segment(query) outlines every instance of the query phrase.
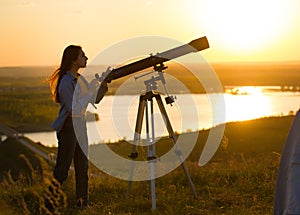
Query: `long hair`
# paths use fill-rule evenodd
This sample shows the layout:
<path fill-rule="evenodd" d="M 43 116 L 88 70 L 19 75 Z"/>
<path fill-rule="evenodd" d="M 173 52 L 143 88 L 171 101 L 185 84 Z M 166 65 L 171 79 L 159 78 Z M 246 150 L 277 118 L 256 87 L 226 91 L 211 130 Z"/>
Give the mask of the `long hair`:
<path fill-rule="evenodd" d="M 63 53 L 63 54 L 61 62 L 60 67 L 53 72 L 49 79 L 49 83 L 51 92 L 52 98 L 53 101 L 59 103 L 60 101 L 58 91 L 59 84 L 61 79 L 66 73 L 67 71 L 71 69 L 72 64 L 77 58 L 79 54 L 82 49 L 80 46 L 73 45 L 69 45 L 71 46 L 66 47 Z"/>

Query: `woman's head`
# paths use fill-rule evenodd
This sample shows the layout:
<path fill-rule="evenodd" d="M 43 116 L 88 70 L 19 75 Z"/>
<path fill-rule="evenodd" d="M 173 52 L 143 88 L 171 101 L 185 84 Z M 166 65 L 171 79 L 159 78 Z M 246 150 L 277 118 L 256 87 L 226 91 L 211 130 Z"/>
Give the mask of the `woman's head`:
<path fill-rule="evenodd" d="M 69 45 L 71 46 L 66 47 L 63 53 L 63 54 L 60 67 L 61 73 L 65 74 L 68 70 L 70 70 L 73 64 L 77 59 L 82 50 L 83 49 L 79 46 L 73 45 Z"/>
<path fill-rule="evenodd" d="M 53 100 L 57 102 L 59 102 L 58 89 L 59 82 L 62 76 L 68 71 L 75 65 L 79 68 L 81 67 L 85 67 L 86 62 L 87 58 L 84 54 L 81 47 L 76 45 L 69 45 L 69 46 L 65 48 L 61 61 L 60 67 L 56 70 L 54 71 L 49 80 L 50 87 Z M 81 61 L 81 65 L 77 65 L 79 61 L 80 63 Z"/>

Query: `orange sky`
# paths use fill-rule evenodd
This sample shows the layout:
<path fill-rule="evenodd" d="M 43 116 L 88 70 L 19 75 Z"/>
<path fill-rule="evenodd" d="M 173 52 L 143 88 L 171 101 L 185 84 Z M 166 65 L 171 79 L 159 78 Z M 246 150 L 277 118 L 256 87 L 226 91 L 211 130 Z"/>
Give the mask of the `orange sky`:
<path fill-rule="evenodd" d="M 300 61 L 300 0 L 294 0 L 163 0 L 112 0 L 108 1 L 100 0 L 0 0 L 0 21 L 1 35 L 0 46 L 3 50 L 0 54 L 0 66 L 54 65 L 59 63 L 63 49 L 70 44 L 78 44 L 82 46 L 90 59 L 102 50 L 118 42 L 135 37 L 147 35 L 153 35 L 172 38 L 186 43 L 201 36 L 207 36 L 210 43 L 211 48 L 200 53 L 210 62 L 223 61 Z"/>

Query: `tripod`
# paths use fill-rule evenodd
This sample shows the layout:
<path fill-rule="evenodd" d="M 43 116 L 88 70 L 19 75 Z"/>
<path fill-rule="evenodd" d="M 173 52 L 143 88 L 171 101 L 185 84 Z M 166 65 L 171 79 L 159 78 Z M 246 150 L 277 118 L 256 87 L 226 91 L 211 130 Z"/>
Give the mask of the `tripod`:
<path fill-rule="evenodd" d="M 170 138 L 171 138 L 175 147 L 175 152 L 179 159 L 192 191 L 195 198 L 197 198 L 197 194 L 195 188 L 183 159 L 182 153 L 180 149 L 176 143 L 177 139 L 174 132 L 172 127 L 161 97 L 159 93 L 156 92 L 152 89 L 156 89 L 156 81 L 161 80 L 165 86 L 165 79 L 164 81 L 162 70 L 159 71 L 159 76 L 155 78 L 153 77 L 149 80 L 145 81 L 147 92 L 140 95 L 135 130 L 134 138 L 133 142 L 132 151 L 129 157 L 133 159 L 138 158 L 138 153 L 136 149 L 141 136 L 142 127 L 144 114 L 145 112 L 146 126 L 147 152 L 147 159 L 149 163 L 150 170 L 151 192 L 152 206 L 152 210 L 156 209 L 155 177 L 154 163 L 159 162 L 159 158 L 156 157 L 155 144 L 154 120 L 153 109 L 154 103 L 153 99 L 155 99 L 161 113 Z M 134 162 L 132 162 L 128 183 L 127 196 L 128 196 L 131 186 L 132 181 L 131 179 L 133 174 L 134 168 Z M 168 96 L 166 99 L 167 104 L 174 102 L 174 98 Z M 150 118 L 149 115 L 149 105 L 150 107 Z M 161 69 L 166 69 L 162 65 Z M 151 127 L 151 135 L 150 133 L 150 129 L 149 124 Z"/>

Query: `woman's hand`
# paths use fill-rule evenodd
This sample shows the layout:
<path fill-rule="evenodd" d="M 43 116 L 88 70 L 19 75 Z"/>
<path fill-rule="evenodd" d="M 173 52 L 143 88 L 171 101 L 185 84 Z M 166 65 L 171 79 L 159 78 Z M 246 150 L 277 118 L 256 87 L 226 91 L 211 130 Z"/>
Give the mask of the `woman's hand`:
<path fill-rule="evenodd" d="M 94 94 L 97 90 L 100 84 L 98 80 L 97 79 L 93 79 L 90 83 L 89 88 L 89 92 L 88 92 L 91 96 L 94 95 Z"/>
<path fill-rule="evenodd" d="M 112 70 L 113 69 L 109 66 L 106 70 L 107 71 L 103 72 L 102 71 L 101 78 L 97 73 L 96 76 L 98 80 L 99 81 L 103 83 L 104 82 L 106 82 L 106 80 L 105 80 L 109 74 Z"/>

